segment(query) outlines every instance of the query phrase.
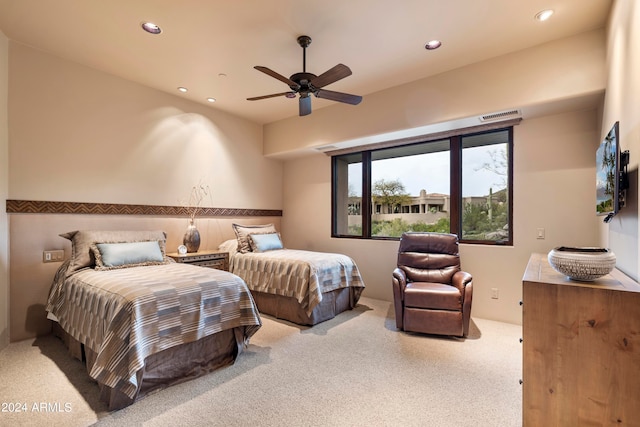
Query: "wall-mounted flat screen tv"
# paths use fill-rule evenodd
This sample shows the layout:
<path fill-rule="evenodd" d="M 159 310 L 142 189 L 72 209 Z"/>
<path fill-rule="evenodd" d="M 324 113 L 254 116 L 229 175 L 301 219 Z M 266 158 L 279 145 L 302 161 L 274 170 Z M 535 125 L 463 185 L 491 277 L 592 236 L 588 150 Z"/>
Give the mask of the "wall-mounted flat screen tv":
<path fill-rule="evenodd" d="M 599 215 L 606 215 L 604 221 L 609 222 L 619 211 L 624 204 L 626 186 L 626 166 L 628 162 L 628 150 L 621 154 L 620 148 L 619 129 L 619 122 L 616 122 L 602 141 L 596 152 L 596 213 Z"/>
<path fill-rule="evenodd" d="M 617 213 L 618 207 L 617 199 L 618 189 L 618 151 L 618 131 L 619 125 L 617 121 L 613 127 L 605 137 L 599 146 L 596 152 L 596 210 L 598 215 L 607 215 L 610 213 Z"/>

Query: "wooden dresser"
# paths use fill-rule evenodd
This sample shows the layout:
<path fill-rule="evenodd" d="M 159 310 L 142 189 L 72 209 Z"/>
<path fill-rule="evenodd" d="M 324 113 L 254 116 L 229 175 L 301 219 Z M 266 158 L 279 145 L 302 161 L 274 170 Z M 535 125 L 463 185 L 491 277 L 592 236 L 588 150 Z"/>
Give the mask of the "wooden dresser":
<path fill-rule="evenodd" d="M 532 254 L 523 278 L 523 427 L 556 426 L 640 426 L 640 285 L 617 270 L 606 276 L 593 282 L 572 281 L 554 270 L 548 263 L 546 254 Z"/>

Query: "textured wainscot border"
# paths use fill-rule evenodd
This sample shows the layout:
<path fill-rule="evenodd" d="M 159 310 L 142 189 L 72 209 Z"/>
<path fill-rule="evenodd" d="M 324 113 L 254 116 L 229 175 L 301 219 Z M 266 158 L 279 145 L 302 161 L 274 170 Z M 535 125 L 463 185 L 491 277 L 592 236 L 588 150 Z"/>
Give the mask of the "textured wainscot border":
<path fill-rule="evenodd" d="M 6 213 L 42 213 L 65 214 L 134 215 L 179 216 L 188 216 L 188 209 L 183 206 L 166 206 L 96 203 L 16 200 L 6 200 Z M 256 209 L 222 208 L 203 207 L 198 209 L 198 217 L 221 217 L 256 216 L 282 216 L 282 210 Z"/>

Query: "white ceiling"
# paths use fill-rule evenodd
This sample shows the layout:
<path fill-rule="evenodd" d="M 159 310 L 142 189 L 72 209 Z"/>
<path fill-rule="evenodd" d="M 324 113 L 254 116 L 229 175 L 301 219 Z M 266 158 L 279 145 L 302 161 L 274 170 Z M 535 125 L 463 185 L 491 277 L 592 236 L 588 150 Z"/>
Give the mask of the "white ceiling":
<path fill-rule="evenodd" d="M 9 39 L 144 85 L 261 123 L 266 123 L 298 115 L 297 100 L 280 97 L 257 101 L 246 101 L 250 97 L 288 91 L 285 84 L 254 69 L 255 64 L 265 66 L 287 77 L 302 70 L 302 48 L 295 42 L 299 35 L 309 35 L 313 40 L 307 51 L 307 71 L 318 75 L 339 63 L 348 65 L 354 74 L 325 88 L 330 90 L 362 95 L 365 103 L 368 94 L 486 59 L 605 26 L 612 0 L 240 0 L 0 0 L 0 29 Z M 160 35 L 147 34 L 139 25 L 145 21 L 155 22 L 164 30 Z M 535 13 L 548 8 L 556 10 L 554 16 L 544 24 L 534 20 Z M 434 51 L 424 50 L 424 44 L 431 39 L 441 39 L 443 47 Z M 332 105 L 331 101 L 313 98 L 313 110 Z M 188 87 L 187 94 L 177 92 L 177 86 Z M 217 98 L 214 104 L 206 102 L 207 97 Z"/>

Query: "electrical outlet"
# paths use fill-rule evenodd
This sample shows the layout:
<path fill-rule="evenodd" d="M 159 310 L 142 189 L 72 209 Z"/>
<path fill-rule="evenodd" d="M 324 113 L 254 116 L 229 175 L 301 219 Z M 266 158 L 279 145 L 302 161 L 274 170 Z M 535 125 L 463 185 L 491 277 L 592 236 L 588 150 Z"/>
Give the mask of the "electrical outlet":
<path fill-rule="evenodd" d="M 491 288 L 491 298 L 494 299 L 498 299 L 499 297 L 499 289 L 497 288 Z"/>
<path fill-rule="evenodd" d="M 64 259 L 64 250 L 45 250 L 43 253 L 43 263 L 58 262 L 62 262 Z"/>

